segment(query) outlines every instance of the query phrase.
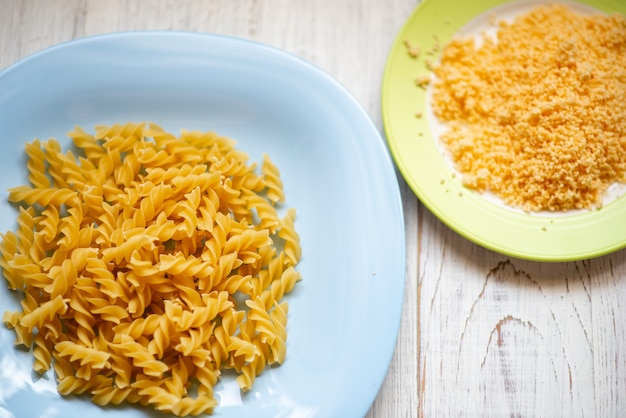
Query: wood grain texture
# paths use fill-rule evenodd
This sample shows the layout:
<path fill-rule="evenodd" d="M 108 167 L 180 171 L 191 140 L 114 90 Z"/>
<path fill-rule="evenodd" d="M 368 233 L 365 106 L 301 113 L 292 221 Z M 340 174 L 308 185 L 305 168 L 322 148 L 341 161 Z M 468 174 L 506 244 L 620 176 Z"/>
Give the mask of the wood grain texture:
<path fill-rule="evenodd" d="M 569 263 L 537 263 L 503 257 L 460 239 L 429 213 L 423 212 L 419 271 L 420 379 L 420 416 L 462 417 L 479 415 L 485 417 L 624 417 L 626 390 L 623 309 L 626 288 L 623 278 L 623 252 L 596 259 Z"/>
<path fill-rule="evenodd" d="M 399 336 L 389 372 L 367 418 L 391 417 L 581 417 L 604 418 L 626 416 L 626 262 L 626 252 L 579 262 L 546 264 L 508 258 L 474 245 L 447 228 L 419 203 L 401 179 L 406 229 L 407 259 L 406 290 Z M 381 132 L 380 89 L 386 56 L 396 33 L 417 4 L 417 0 L 186 0 L 0 0 L 0 69 L 42 48 L 75 38 L 109 32 L 150 29 L 211 32 L 254 40 L 281 48 L 310 61 L 339 80 L 363 106 Z"/>

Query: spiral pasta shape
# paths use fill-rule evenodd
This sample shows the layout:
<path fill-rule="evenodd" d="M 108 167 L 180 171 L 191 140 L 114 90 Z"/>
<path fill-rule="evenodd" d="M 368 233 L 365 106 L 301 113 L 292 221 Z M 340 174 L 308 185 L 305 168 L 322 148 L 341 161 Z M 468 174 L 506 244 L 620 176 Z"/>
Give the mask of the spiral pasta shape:
<path fill-rule="evenodd" d="M 44 151 L 46 164 L 48 168 L 47 173 L 52 180 L 51 188 L 67 188 L 68 186 L 65 176 L 62 172 L 63 164 L 63 158 L 60 144 L 55 139 L 51 139 L 42 143 L 41 146 Z"/>
<path fill-rule="evenodd" d="M 77 200 L 77 192 L 67 188 L 35 188 L 27 186 L 20 186 L 9 189 L 9 201 L 14 202 L 23 202 L 31 206 L 37 204 L 46 207 L 51 204 L 59 207 L 63 205 L 70 205 Z"/>
<path fill-rule="evenodd" d="M 74 148 L 64 152 L 57 140 L 34 141 L 26 145 L 28 184 L 10 188 L 8 200 L 19 205 L 16 230 L 0 234 L 0 267 L 10 289 L 21 293 L 20 310 L 5 312 L 1 321 L 15 333 L 15 344 L 31 349 L 34 371 L 41 373 L 53 368 L 60 395 L 89 394 L 96 405 L 135 403 L 178 416 L 211 413 L 218 404 L 213 390 L 225 370 L 235 371 L 241 390 L 248 391 L 268 364 L 283 364 L 287 351 L 287 295 L 301 278 L 296 268 L 301 256 L 300 240 L 294 225 L 296 211 L 287 207 L 285 216 L 280 215 L 285 198 L 279 170 L 265 154 L 260 168 L 228 138 L 209 132 L 183 130 L 177 136 L 150 122 L 96 126 L 93 134 L 78 126 L 68 133 Z"/>
<path fill-rule="evenodd" d="M 89 161 L 96 161 L 103 157 L 106 153 L 106 150 L 98 142 L 93 135 L 89 134 L 81 126 L 75 126 L 74 129 L 67 134 L 69 138 L 71 138 L 73 143 L 77 148 L 81 149 Z"/>
<path fill-rule="evenodd" d="M 295 230 L 294 224 L 295 216 L 295 210 L 290 209 L 285 217 L 281 220 L 281 227 L 277 235 L 284 240 L 284 245 L 283 249 L 288 261 L 288 265 L 294 266 L 298 263 L 301 256 L 301 249 L 299 236 Z"/>
<path fill-rule="evenodd" d="M 285 197 L 283 190 L 283 185 L 280 176 L 280 172 L 276 165 L 271 160 L 267 154 L 263 154 L 262 171 L 267 189 L 267 198 L 274 204 L 284 202 Z"/>
<path fill-rule="evenodd" d="M 25 149 L 28 158 L 27 167 L 29 175 L 29 180 L 32 185 L 38 188 L 50 188 L 50 181 L 46 174 L 45 161 L 45 154 L 41 147 L 41 144 L 39 140 L 34 140 L 31 144 L 26 144 Z"/>

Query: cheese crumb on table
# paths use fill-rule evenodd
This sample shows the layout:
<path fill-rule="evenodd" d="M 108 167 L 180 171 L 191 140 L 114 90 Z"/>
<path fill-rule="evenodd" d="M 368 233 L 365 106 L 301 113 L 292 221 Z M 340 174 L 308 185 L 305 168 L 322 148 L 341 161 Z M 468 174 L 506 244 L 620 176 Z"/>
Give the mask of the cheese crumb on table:
<path fill-rule="evenodd" d="M 448 151 L 466 186 L 481 192 L 488 190 L 502 199 L 506 204 L 529 211 L 557 211 L 601 207 L 603 194 L 609 186 L 626 179 L 626 19 L 620 15 L 579 16 L 562 4 L 537 8 L 511 22 L 498 22 L 496 39 L 483 37 L 479 46 L 473 38 L 453 39 L 443 49 L 440 63 L 434 69 L 432 104 L 434 115 L 447 127 L 440 139 Z"/>

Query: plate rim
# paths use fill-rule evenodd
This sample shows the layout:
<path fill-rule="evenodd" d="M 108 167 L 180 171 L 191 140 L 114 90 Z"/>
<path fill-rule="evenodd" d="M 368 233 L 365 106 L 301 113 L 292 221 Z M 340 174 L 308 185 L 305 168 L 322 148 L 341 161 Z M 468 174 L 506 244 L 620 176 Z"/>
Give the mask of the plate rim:
<path fill-rule="evenodd" d="M 525 233 L 544 238 L 551 235 L 546 231 L 567 231 L 565 227 L 580 218 L 587 224 L 586 216 L 612 211 L 611 216 L 616 217 L 619 213 L 614 201 L 600 209 L 566 216 L 535 215 L 497 207 L 479 194 L 464 187 L 442 155 L 435 155 L 431 145 L 436 145 L 429 132 L 430 126 L 425 117 L 412 117 L 414 109 L 408 109 L 401 122 L 396 112 L 402 110 L 396 102 L 398 88 L 396 78 L 406 77 L 407 67 L 411 67 L 414 76 L 427 75 L 429 71 L 408 56 L 405 40 L 412 40 L 407 34 L 419 32 L 422 37 L 427 36 L 425 26 L 434 26 L 419 15 L 428 13 L 431 20 L 439 22 L 436 42 L 442 41 L 442 45 L 479 14 L 488 12 L 495 7 L 516 4 L 527 5 L 534 4 L 539 5 L 554 4 L 546 0 L 483 0 L 462 5 L 460 12 L 457 6 L 453 19 L 441 12 L 446 6 L 450 6 L 453 0 L 424 0 L 415 7 L 397 32 L 387 56 L 381 87 L 381 110 L 385 136 L 392 155 L 401 174 L 420 202 L 444 224 L 462 237 L 482 247 L 502 255 L 539 262 L 565 262 L 598 257 L 612 253 L 626 247 L 626 236 L 618 242 L 590 250 L 545 253 L 534 251 L 526 247 L 522 248 L 510 243 L 506 244 L 485 234 L 485 224 L 478 233 L 475 227 L 468 227 L 467 222 L 459 222 L 459 213 L 449 214 L 450 204 L 472 207 L 474 216 L 484 210 L 483 215 L 495 215 L 496 219 L 509 218 L 508 222 L 523 222 L 532 224 L 534 231 Z M 436 160 L 430 167 L 436 169 L 437 181 L 453 193 L 465 198 L 443 204 L 441 194 L 430 193 L 435 187 L 431 181 L 426 187 L 424 178 L 418 178 L 414 166 L 423 162 L 426 157 Z M 590 6 L 604 11 L 626 13 L 626 6 L 617 0 L 569 0 L 561 3 Z M 405 144 L 421 140 L 433 142 L 427 146 L 430 153 L 425 157 L 410 154 L 419 146 Z M 406 89 L 416 93 L 415 103 L 421 106 L 426 100 L 426 91 L 422 92 L 414 83 L 404 85 Z M 420 128 L 409 135 L 401 124 Z M 435 2 L 438 8 L 433 12 Z"/>
<path fill-rule="evenodd" d="M 287 59 L 304 69 L 306 73 L 321 77 L 348 101 L 361 118 L 363 125 L 372 135 L 372 146 L 386 150 L 386 142 L 365 108 L 348 89 L 331 74 L 314 63 L 294 53 L 272 45 L 254 40 L 231 35 L 203 32 L 176 30 L 131 30 L 90 35 L 57 43 L 30 53 L 11 63 L 0 70 L 0 80 L 16 71 L 20 71 L 20 67 L 27 65 L 58 50 L 85 44 L 91 42 L 100 42 L 108 39 L 141 36 L 193 37 L 200 39 L 209 39 L 213 42 L 226 42 L 253 48 L 259 48 L 279 60 Z M 376 378 L 377 384 L 370 388 L 365 400 L 354 405 L 358 413 L 366 413 L 374 402 L 387 374 L 395 349 L 401 322 L 401 316 L 405 291 L 406 271 L 405 243 L 406 239 L 404 224 L 404 213 L 399 178 L 394 169 L 394 163 L 389 151 L 378 160 L 385 166 L 384 170 L 396 186 L 389 196 L 389 207 L 396 215 L 397 222 L 392 226 L 396 231 L 398 241 L 397 246 L 403 251 L 396 262 L 402 260 L 402 264 L 396 268 L 402 273 L 400 277 L 394 277 L 398 293 L 395 294 L 399 302 L 390 317 L 395 322 L 389 327 L 392 331 L 393 341 L 387 341 L 384 356 L 380 362 L 383 372 Z"/>

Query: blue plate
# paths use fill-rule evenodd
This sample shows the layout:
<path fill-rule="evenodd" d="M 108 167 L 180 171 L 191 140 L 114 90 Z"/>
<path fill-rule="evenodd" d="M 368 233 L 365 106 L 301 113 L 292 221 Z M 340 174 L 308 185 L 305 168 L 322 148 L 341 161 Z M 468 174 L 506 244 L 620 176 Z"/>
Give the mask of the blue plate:
<path fill-rule="evenodd" d="M 401 199 L 394 166 L 381 136 L 361 106 L 337 81 L 307 62 L 282 51 L 253 42 L 206 34 L 170 32 L 132 32 L 92 37 L 58 45 L 23 59 L 0 73 L 0 167 L 0 232 L 16 229 L 16 209 L 7 203 L 7 188 L 27 182 L 23 145 L 36 137 L 43 140 L 55 137 L 66 148 L 70 143 L 65 134 L 78 124 L 90 132 L 98 124 L 151 121 L 174 133 L 181 129 L 214 131 L 237 140 L 237 148 L 249 154 L 252 161 L 260 162 L 262 154 L 267 152 L 282 172 L 287 206 L 297 208 L 296 228 L 301 236 L 303 258 L 298 266 L 303 278 L 289 296 L 288 352 L 284 365 L 265 370 L 248 393 L 241 394 L 233 377 L 225 376 L 216 387 L 219 405 L 213 414 L 218 417 L 315 417 L 363 416 L 367 413 L 382 383 L 394 349 L 399 326 L 405 279 L 405 241 Z M 14 332 L 0 328 L 0 416 L 91 417 L 132 417 L 163 416 L 147 408 L 129 404 L 116 407 L 97 407 L 86 396 L 59 397 L 52 372 L 41 377 L 31 371 L 32 355 L 13 346 Z M 18 309 L 18 298 L 3 285 L 0 289 L 0 306 L 4 309 Z"/>

